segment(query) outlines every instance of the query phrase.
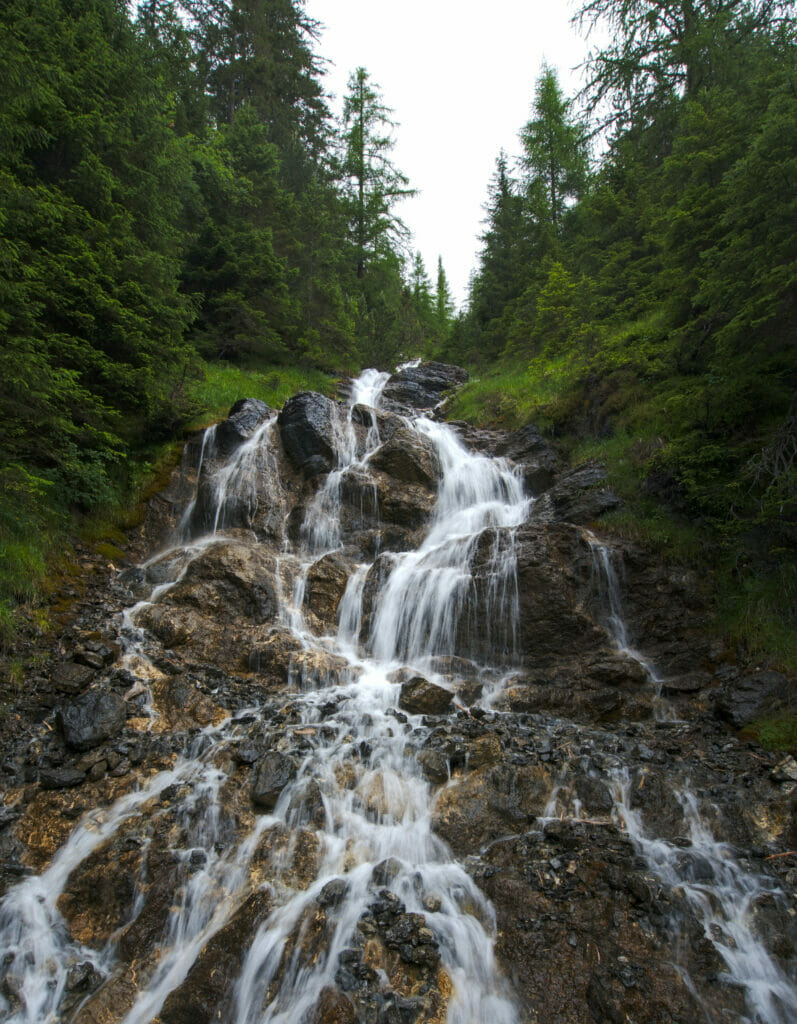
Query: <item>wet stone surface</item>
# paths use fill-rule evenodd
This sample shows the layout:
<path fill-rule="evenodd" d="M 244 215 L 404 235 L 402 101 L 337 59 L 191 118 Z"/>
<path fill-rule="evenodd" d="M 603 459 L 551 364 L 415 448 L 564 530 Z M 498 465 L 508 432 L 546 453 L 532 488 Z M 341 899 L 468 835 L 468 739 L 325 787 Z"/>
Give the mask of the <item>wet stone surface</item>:
<path fill-rule="evenodd" d="M 745 663 L 707 631 L 701 585 L 687 570 L 661 566 L 636 546 L 601 540 L 600 516 L 616 504 L 597 465 L 572 470 L 532 425 L 510 434 L 457 425 L 460 440 L 433 418 L 414 426 L 418 408 L 435 408 L 465 377 L 457 368 L 429 363 L 388 376 L 374 372 L 348 384 L 348 404 L 306 393 L 289 402 L 279 417 L 256 399 L 237 404 L 212 436 L 192 438 L 183 464 L 131 542 L 129 564 L 119 567 L 82 552 L 85 575 L 53 640 L 39 638 L 39 660 L 2 727 L 0 853 L 5 902 L 0 910 L 0 1011 L 16 1021 L 62 1020 L 69 1024 L 225 1021 L 293 1020 L 324 1024 L 484 1021 L 493 1024 L 691 1024 L 695 1021 L 788 1024 L 797 1014 L 793 977 L 797 963 L 797 771 L 793 757 L 766 752 L 735 731 L 757 714 L 790 706 L 795 680 L 769 667 Z M 519 481 L 538 499 L 529 511 Z"/>

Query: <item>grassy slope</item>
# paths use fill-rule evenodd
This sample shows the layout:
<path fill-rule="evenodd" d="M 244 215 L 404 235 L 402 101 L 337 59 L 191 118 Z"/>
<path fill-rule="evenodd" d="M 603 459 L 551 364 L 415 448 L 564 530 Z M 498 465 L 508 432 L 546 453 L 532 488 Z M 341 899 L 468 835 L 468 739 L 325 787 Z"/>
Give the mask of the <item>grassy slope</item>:
<path fill-rule="evenodd" d="M 797 605 L 797 571 L 788 556 L 756 562 L 749 556 L 749 536 L 726 528 L 706 516 L 697 516 L 664 502 L 645 485 L 672 430 L 670 412 L 691 383 L 650 365 L 637 342 L 639 333 L 625 329 L 605 341 L 598 359 L 569 353 L 556 356 L 539 356 L 530 363 L 506 363 L 475 377 L 452 401 L 448 415 L 484 426 L 517 427 L 531 421 L 565 446 L 574 465 L 594 458 L 606 464 L 611 485 L 624 502 L 623 508 L 602 520 L 602 528 L 645 545 L 668 562 L 693 565 L 714 579 L 716 626 L 751 655 L 784 669 L 797 670 L 797 631 L 794 616 Z M 732 487 L 736 482 L 720 470 L 715 484 L 719 493 Z M 604 352 L 614 350 L 610 364 Z M 616 357 L 627 350 L 628 358 Z"/>
<path fill-rule="evenodd" d="M 4 529 L 0 532 L 0 653 L 13 648 L 21 627 L 46 630 L 48 626 L 48 601 L 65 576 L 72 577 L 78 572 L 70 553 L 73 538 L 87 544 L 104 557 L 114 562 L 123 556 L 124 531 L 139 522 L 145 499 L 163 487 L 182 450 L 184 430 L 178 438 L 130 452 L 125 475 L 114 504 L 98 509 L 81 521 L 59 519 L 48 503 L 46 495 L 14 504 L 7 491 L 0 499 L 0 520 Z M 223 418 L 237 398 L 255 397 L 278 409 L 296 391 L 313 390 L 331 395 L 335 386 L 334 378 L 319 371 L 273 367 L 243 367 L 219 362 L 203 365 L 204 375 L 191 386 L 190 403 L 196 414 L 185 430 L 195 429 Z M 12 669 L 17 674 L 24 665 L 24 651 L 16 651 Z"/>

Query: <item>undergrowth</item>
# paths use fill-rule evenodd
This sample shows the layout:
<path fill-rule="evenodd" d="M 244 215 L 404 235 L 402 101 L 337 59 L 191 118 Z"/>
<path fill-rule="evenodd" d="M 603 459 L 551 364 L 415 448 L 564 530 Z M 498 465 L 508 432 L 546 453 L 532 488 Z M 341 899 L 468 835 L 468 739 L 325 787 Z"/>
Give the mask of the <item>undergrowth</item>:
<path fill-rule="evenodd" d="M 684 376 L 675 371 L 667 352 L 672 343 L 663 331 L 661 317 L 655 315 L 632 324 L 621 325 L 604 337 L 597 352 L 543 351 L 528 362 L 506 359 L 490 370 L 479 372 L 451 401 L 447 416 L 487 427 L 514 429 L 532 422 L 567 451 L 574 466 L 593 459 L 606 466 L 609 485 L 624 502 L 621 508 L 601 519 L 601 528 L 653 551 L 664 563 L 692 568 L 712 583 L 716 627 L 736 646 L 783 669 L 797 669 L 797 571 L 788 535 L 787 481 L 779 480 L 765 492 L 756 482 L 761 453 L 779 420 L 761 419 L 757 434 L 725 423 L 723 410 L 733 405 L 722 384 L 705 375 Z"/>
<path fill-rule="evenodd" d="M 125 531 L 135 528 L 143 520 L 147 500 L 164 488 L 181 455 L 184 433 L 224 417 L 237 399 L 248 397 L 258 398 L 277 409 L 295 392 L 309 389 L 332 395 L 336 379 L 320 371 L 297 368 L 245 366 L 221 363 L 203 363 L 203 376 L 191 384 L 188 405 L 191 419 L 180 428 L 181 436 L 131 447 L 121 467 L 104 489 L 105 499 L 79 515 L 61 505 L 57 488 L 20 465 L 3 467 L 4 487 L 0 499 L 0 655 L 12 650 L 24 618 L 36 628 L 46 621 L 44 606 L 64 578 L 75 573 L 72 545 L 77 538 L 113 564 L 124 558 Z"/>

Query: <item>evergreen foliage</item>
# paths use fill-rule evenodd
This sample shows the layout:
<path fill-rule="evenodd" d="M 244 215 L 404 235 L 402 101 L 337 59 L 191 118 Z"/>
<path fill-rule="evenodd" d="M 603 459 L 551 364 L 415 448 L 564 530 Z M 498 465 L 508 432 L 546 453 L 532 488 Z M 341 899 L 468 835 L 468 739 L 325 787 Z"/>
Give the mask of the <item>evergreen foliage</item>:
<path fill-rule="evenodd" d="M 134 19 L 121 0 L 10 0 L 0 8 L 4 53 L 0 76 L 0 329 L 4 383 L 0 393 L 0 469 L 5 489 L 0 501 L 0 619 L 8 624 L 12 602 L 29 599 L 44 570 L 48 536 L 117 499 L 130 482 L 137 453 L 168 436 L 198 413 L 204 393 L 196 384 L 210 359 L 294 370 L 304 380 L 317 369 L 340 372 L 422 351 L 437 328 L 430 313 L 417 310 L 405 269 L 402 226 L 393 213 L 393 202 L 412 191 L 387 158 L 387 111 L 361 68 L 363 209 L 359 221 L 352 209 L 352 138 L 338 138 L 323 92 L 323 61 L 315 53 L 318 27 L 298 0 L 143 0 Z M 359 260 L 369 263 L 367 276 L 358 275 Z"/>
<path fill-rule="evenodd" d="M 699 533 L 701 558 L 727 570 L 726 624 L 753 649 L 777 649 L 785 662 L 794 663 L 794 633 L 793 566 L 797 552 L 797 448 L 794 417 L 797 400 L 796 292 L 797 270 L 797 102 L 793 11 L 789 3 L 737 0 L 648 3 L 643 0 L 587 0 L 579 16 L 582 22 L 604 21 L 612 31 L 612 41 L 592 54 L 584 101 L 607 147 L 594 173 L 586 174 L 585 133 L 546 67 L 537 84 L 531 119 L 520 133 L 522 179 L 512 180 L 504 153 L 489 189 L 487 230 L 467 309 L 440 353 L 468 362 L 483 378 L 459 399 L 452 414 L 519 425 L 532 419 L 579 449 L 607 459 L 616 485 L 649 537 L 674 537 L 677 527 L 654 525 L 663 514 Z"/>

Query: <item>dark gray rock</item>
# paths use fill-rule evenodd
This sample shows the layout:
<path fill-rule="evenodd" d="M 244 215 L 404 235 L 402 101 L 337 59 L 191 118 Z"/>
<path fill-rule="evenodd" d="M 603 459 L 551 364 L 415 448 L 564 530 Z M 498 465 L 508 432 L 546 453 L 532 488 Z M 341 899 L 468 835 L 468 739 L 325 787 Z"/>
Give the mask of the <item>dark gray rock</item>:
<path fill-rule="evenodd" d="M 41 788 L 47 790 L 55 790 L 74 787 L 81 784 L 86 779 L 86 773 L 77 769 L 65 767 L 42 769 L 39 774 L 39 780 Z"/>
<path fill-rule="evenodd" d="M 58 664 L 51 670 L 50 679 L 55 689 L 63 693 L 74 695 L 79 693 L 88 686 L 95 676 L 95 671 L 90 667 L 72 662 L 63 662 Z"/>
<path fill-rule="evenodd" d="M 255 804 L 266 810 L 273 810 L 284 788 L 296 777 L 297 765 L 291 757 L 276 751 L 271 751 L 264 756 L 258 764 L 252 786 L 252 799 Z"/>
<path fill-rule="evenodd" d="M 546 491 L 532 507 L 531 518 L 547 523 L 566 522 L 577 524 L 587 524 L 621 505 L 621 501 L 611 490 L 604 486 L 606 475 L 605 468 L 595 463 L 588 463 L 569 472 L 560 478 L 555 485 Z"/>
<path fill-rule="evenodd" d="M 127 705 L 122 697 L 110 690 L 95 689 L 89 691 L 70 704 L 60 708 L 57 714 L 57 721 L 67 745 L 74 750 L 85 751 L 94 747 L 118 734 L 124 726 L 127 715 Z"/>
<path fill-rule="evenodd" d="M 327 472 L 335 465 L 336 457 L 333 439 L 335 421 L 340 415 L 338 407 L 334 401 L 314 392 L 302 392 L 287 401 L 279 415 L 278 420 L 283 444 L 291 461 L 307 478 Z"/>
<path fill-rule="evenodd" d="M 433 408 L 441 402 L 446 392 L 463 385 L 468 379 L 468 372 L 457 366 L 430 361 L 413 367 L 407 367 L 392 375 L 382 393 L 383 402 L 388 408 L 400 411 L 405 408 L 424 409 Z"/>
<path fill-rule="evenodd" d="M 251 437 L 259 426 L 272 412 L 269 406 L 259 399 L 248 398 L 237 401 L 231 408 L 227 419 L 216 426 L 215 437 L 216 453 L 223 458 L 227 458 L 238 447 Z"/>
<path fill-rule="evenodd" d="M 776 671 L 762 670 L 725 682 L 720 689 L 715 706 L 718 717 L 729 722 L 733 727 L 739 729 L 769 711 L 774 709 L 795 695 L 787 677 Z"/>

